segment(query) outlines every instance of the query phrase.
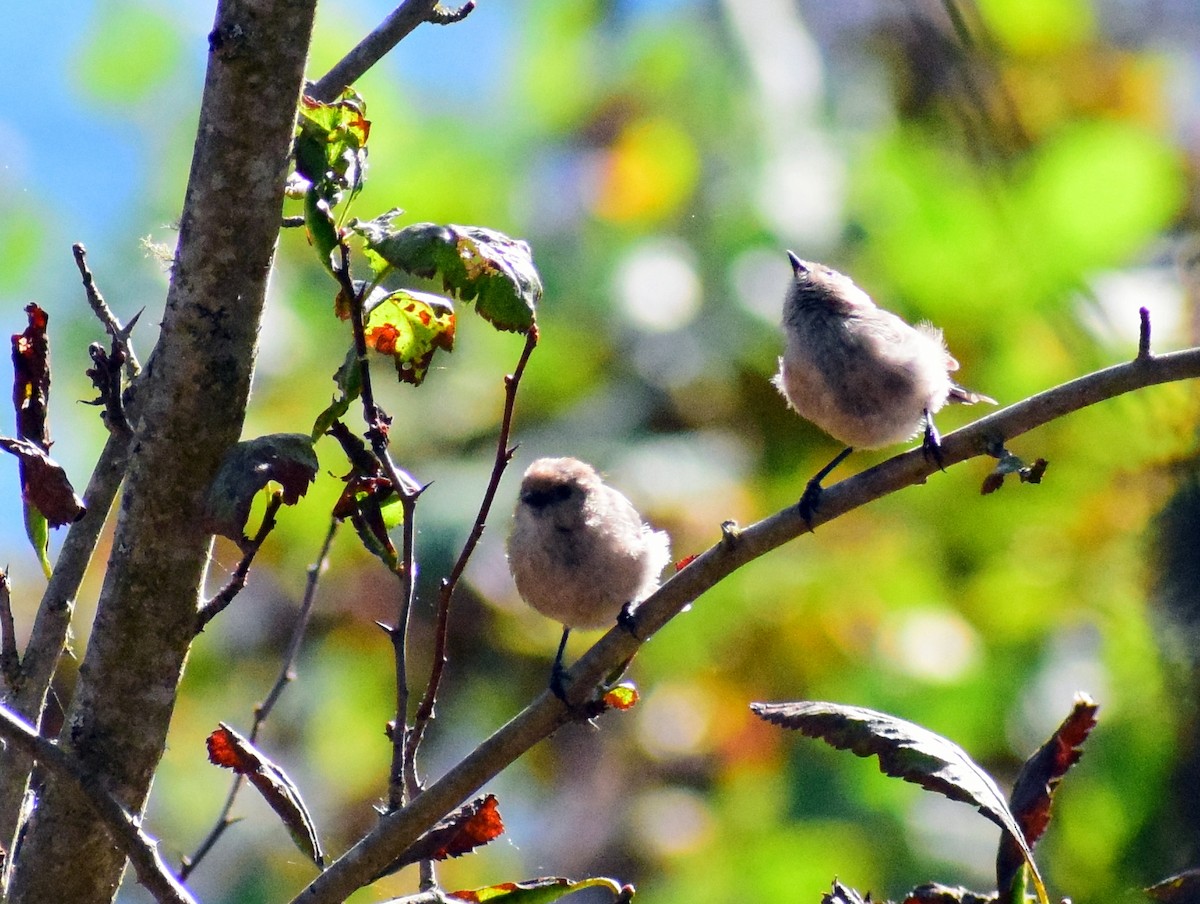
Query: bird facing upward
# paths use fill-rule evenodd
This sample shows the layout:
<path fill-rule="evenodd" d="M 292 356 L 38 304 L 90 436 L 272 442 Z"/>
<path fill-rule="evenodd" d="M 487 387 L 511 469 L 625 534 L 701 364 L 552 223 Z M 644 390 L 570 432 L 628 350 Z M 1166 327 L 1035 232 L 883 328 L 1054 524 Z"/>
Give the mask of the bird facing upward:
<path fill-rule="evenodd" d="M 947 350 L 941 330 L 926 322 L 911 326 L 896 315 L 881 309 L 847 276 L 826 266 L 802 260 L 788 251 L 794 275 L 784 298 L 782 323 L 786 345 L 774 383 L 796 412 L 848 447 L 810 482 L 800 507 L 810 521 L 823 479 L 853 448 L 871 449 L 902 442 L 915 436 L 924 424 L 924 450 L 940 463 L 940 441 L 932 418 L 947 402 L 969 404 L 995 401 L 959 386 L 949 375 L 960 366 Z"/>

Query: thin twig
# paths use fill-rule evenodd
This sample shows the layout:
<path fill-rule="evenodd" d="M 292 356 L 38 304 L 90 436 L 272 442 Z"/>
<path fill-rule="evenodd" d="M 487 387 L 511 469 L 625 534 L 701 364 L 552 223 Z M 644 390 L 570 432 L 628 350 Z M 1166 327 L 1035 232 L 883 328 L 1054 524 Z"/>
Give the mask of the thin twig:
<path fill-rule="evenodd" d="M 441 7 L 437 0 L 403 0 L 389 16 L 317 82 L 309 86 L 306 93 L 316 99 L 329 103 L 355 82 L 419 25 L 424 23 L 449 24 L 463 20 L 475 7 L 475 0 L 467 0 L 462 6 L 452 10 Z"/>
<path fill-rule="evenodd" d="M 294 904 L 335 904 L 372 880 L 439 820 L 571 718 L 565 704 L 547 690 L 401 810 L 385 815 L 373 829 L 292 900 Z M 585 698 L 611 673 L 634 654 L 642 643 L 732 572 L 772 550 L 809 532 L 811 528 L 795 504 L 739 532 L 732 544 L 722 539 L 690 562 L 636 608 L 634 631 L 616 626 L 599 639 L 573 667 L 565 695 L 570 699 Z M 1123 363 L 1060 385 L 981 419 L 942 438 L 944 468 L 984 454 L 995 438 L 1010 439 L 1078 410 L 1125 393 L 1158 384 L 1200 377 L 1200 347 Z M 826 489 L 811 524 L 820 525 L 899 490 L 925 481 L 938 472 L 938 464 L 929 462 L 918 447 Z"/>
<path fill-rule="evenodd" d="M 20 660 L 16 642 L 15 627 L 11 606 L 10 584 L 8 578 L 7 569 L 0 569 L 0 676 L 9 690 L 14 691 L 19 688 L 21 680 L 21 671 Z"/>
<path fill-rule="evenodd" d="M 391 740 L 393 749 L 389 778 L 388 810 L 397 809 L 406 803 L 406 789 L 414 795 L 419 786 L 414 764 L 406 764 L 404 754 L 408 729 L 408 710 L 410 694 L 407 676 L 407 643 L 415 584 L 415 505 L 424 488 L 407 472 L 397 467 L 388 452 L 388 432 L 391 419 L 376 403 L 373 392 L 365 333 L 364 300 L 365 288 L 356 291 L 350 272 L 350 250 L 344 239 L 339 239 L 340 266 L 334 268 L 334 274 L 349 305 L 356 353 L 360 374 L 362 404 L 367 428 L 366 434 L 377 462 L 399 498 L 403 509 L 402 542 L 401 557 L 395 573 L 401 583 L 396 624 L 387 629 L 394 651 L 396 691 L 396 712 Z"/>
<path fill-rule="evenodd" d="M 405 753 L 409 731 L 408 712 L 410 696 L 407 677 L 407 647 L 415 586 L 415 507 L 417 496 L 401 491 L 403 514 L 401 559 L 398 574 L 401 584 L 397 625 L 389 634 L 393 644 L 397 687 L 395 725 L 392 737 L 392 755 L 390 768 L 388 801 L 390 810 L 398 809 L 419 792 L 420 786 L 415 764 L 406 760 Z M 391 461 L 385 449 L 383 453 L 385 469 Z"/>
<path fill-rule="evenodd" d="M 209 622 L 231 604 L 233 600 L 245 587 L 251 565 L 266 539 L 276 525 L 276 516 L 283 503 L 283 493 L 276 491 L 272 495 L 264 513 L 262 522 L 254 538 L 245 541 L 242 545 L 243 555 L 228 583 L 211 599 L 199 607 L 196 618 L 196 634 L 202 632 Z"/>
<path fill-rule="evenodd" d="M 337 519 L 331 519 L 330 525 L 319 552 L 316 562 L 309 566 L 304 594 L 290 641 L 278 676 L 266 698 L 255 707 L 253 724 L 250 736 L 251 743 L 257 741 L 260 728 L 269 716 L 286 686 L 295 679 L 294 666 L 300 651 L 315 601 L 320 575 L 327 566 L 331 547 L 337 532 L 339 523 Z"/>
<path fill-rule="evenodd" d="M 133 380 L 140 372 L 140 365 L 130 342 L 130 333 L 139 315 L 135 315 L 127 326 L 123 327 L 101 294 L 86 261 L 87 250 L 82 243 L 75 243 L 71 248 L 80 273 L 89 305 L 115 343 L 124 353 L 127 379 Z"/>
<path fill-rule="evenodd" d="M 39 735 L 34 728 L 19 716 L 0 705 L 0 737 L 36 761 L 57 780 L 65 782 L 81 794 L 95 811 L 116 847 L 128 858 L 140 882 L 160 904 L 195 904 L 194 899 L 172 874 L 159 855 L 157 842 L 142 831 L 139 822 L 114 798 L 106 791 L 98 779 L 53 743 Z"/>
<path fill-rule="evenodd" d="M 453 593 L 485 529 L 487 519 L 503 474 L 515 451 L 515 447 L 509 447 L 516 398 L 521 378 L 532 353 L 538 342 L 538 330 L 535 324 L 528 333 L 522 353 L 513 373 L 505 378 L 505 404 L 491 476 L 472 529 L 450 574 L 441 584 L 436 623 L 433 662 L 429 679 L 424 696 L 417 709 L 412 730 L 409 736 L 406 758 L 414 761 L 428 723 L 433 718 L 437 696 L 447 660 L 449 610 Z"/>
<path fill-rule="evenodd" d="M 48 693 L 58 664 L 65 650 L 77 592 L 129 462 L 130 440 L 118 434 L 110 434 L 94 468 L 84 495 L 87 502 L 87 514 L 69 527 L 56 561 L 53 573 L 42 596 L 23 657 L 21 686 L 13 693 L 11 687 L 4 703 L 31 723 L 40 727 Z M 0 751 L 0 838 L 13 838 L 31 766 L 29 759 L 16 748 Z"/>
<path fill-rule="evenodd" d="M 304 594 L 277 678 L 264 700 L 255 706 L 252 726 L 249 738 L 252 744 L 256 741 L 260 730 L 287 685 L 296 678 L 294 666 L 304 639 L 316 597 L 316 592 L 320 577 L 327 565 L 330 551 L 339 523 L 337 519 L 332 520 L 315 562 L 309 566 Z M 180 869 L 180 880 L 186 880 L 226 831 L 237 821 L 230 816 L 234 804 L 245 782 L 244 776 L 240 774 L 234 777 L 225 802 L 211 830 L 192 855 L 183 857 Z"/>
<path fill-rule="evenodd" d="M 1139 360 L 1151 358 L 1151 330 L 1150 311 L 1145 307 L 1140 307 L 1139 312 L 1140 323 L 1139 332 L 1139 340 L 1137 356 Z"/>

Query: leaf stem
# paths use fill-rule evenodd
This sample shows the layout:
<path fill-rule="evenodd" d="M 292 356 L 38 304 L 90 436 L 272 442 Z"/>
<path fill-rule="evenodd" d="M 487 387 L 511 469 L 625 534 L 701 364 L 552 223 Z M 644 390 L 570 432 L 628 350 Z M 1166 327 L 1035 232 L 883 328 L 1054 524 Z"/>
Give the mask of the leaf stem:
<path fill-rule="evenodd" d="M 196 620 L 196 634 L 202 632 L 211 620 L 231 604 L 234 598 L 244 589 L 252 563 L 267 538 L 276 525 L 276 516 L 283 503 L 283 494 L 277 490 L 271 495 L 258 530 L 252 539 L 245 539 L 242 545 L 243 555 L 228 583 L 211 599 L 198 608 Z"/>

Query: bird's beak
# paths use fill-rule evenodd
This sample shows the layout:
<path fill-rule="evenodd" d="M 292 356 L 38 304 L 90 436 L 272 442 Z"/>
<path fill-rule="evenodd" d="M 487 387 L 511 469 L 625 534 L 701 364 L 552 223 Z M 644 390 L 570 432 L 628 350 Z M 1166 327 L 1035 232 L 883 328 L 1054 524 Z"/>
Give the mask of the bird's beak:
<path fill-rule="evenodd" d="M 792 266 L 793 270 L 796 275 L 800 275 L 808 272 L 809 269 L 806 265 L 795 253 L 788 249 L 787 254 Z"/>

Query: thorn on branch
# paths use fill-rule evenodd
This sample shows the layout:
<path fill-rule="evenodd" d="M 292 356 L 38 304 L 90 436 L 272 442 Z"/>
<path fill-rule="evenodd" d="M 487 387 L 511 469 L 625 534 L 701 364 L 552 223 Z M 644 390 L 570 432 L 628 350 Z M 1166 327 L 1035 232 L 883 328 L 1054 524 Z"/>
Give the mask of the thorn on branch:
<path fill-rule="evenodd" d="M 725 520 L 720 526 L 722 535 L 721 542 L 725 548 L 733 548 L 737 544 L 740 533 L 740 529 L 736 521 L 732 520 Z"/>
<path fill-rule="evenodd" d="M 1139 339 L 1137 356 L 1137 360 L 1145 360 L 1151 358 L 1151 334 L 1150 315 L 1149 311 L 1145 306 L 1139 309 L 1140 322 Z"/>
<path fill-rule="evenodd" d="M 88 266 L 86 259 L 87 250 L 80 242 L 71 247 L 83 284 L 89 305 L 113 341 L 112 357 L 117 357 L 119 352 L 127 369 L 127 375 L 131 379 L 140 372 L 140 366 L 130 344 L 131 332 L 142 312 L 138 312 L 124 328 L 107 304 L 95 283 L 94 277 Z"/>

